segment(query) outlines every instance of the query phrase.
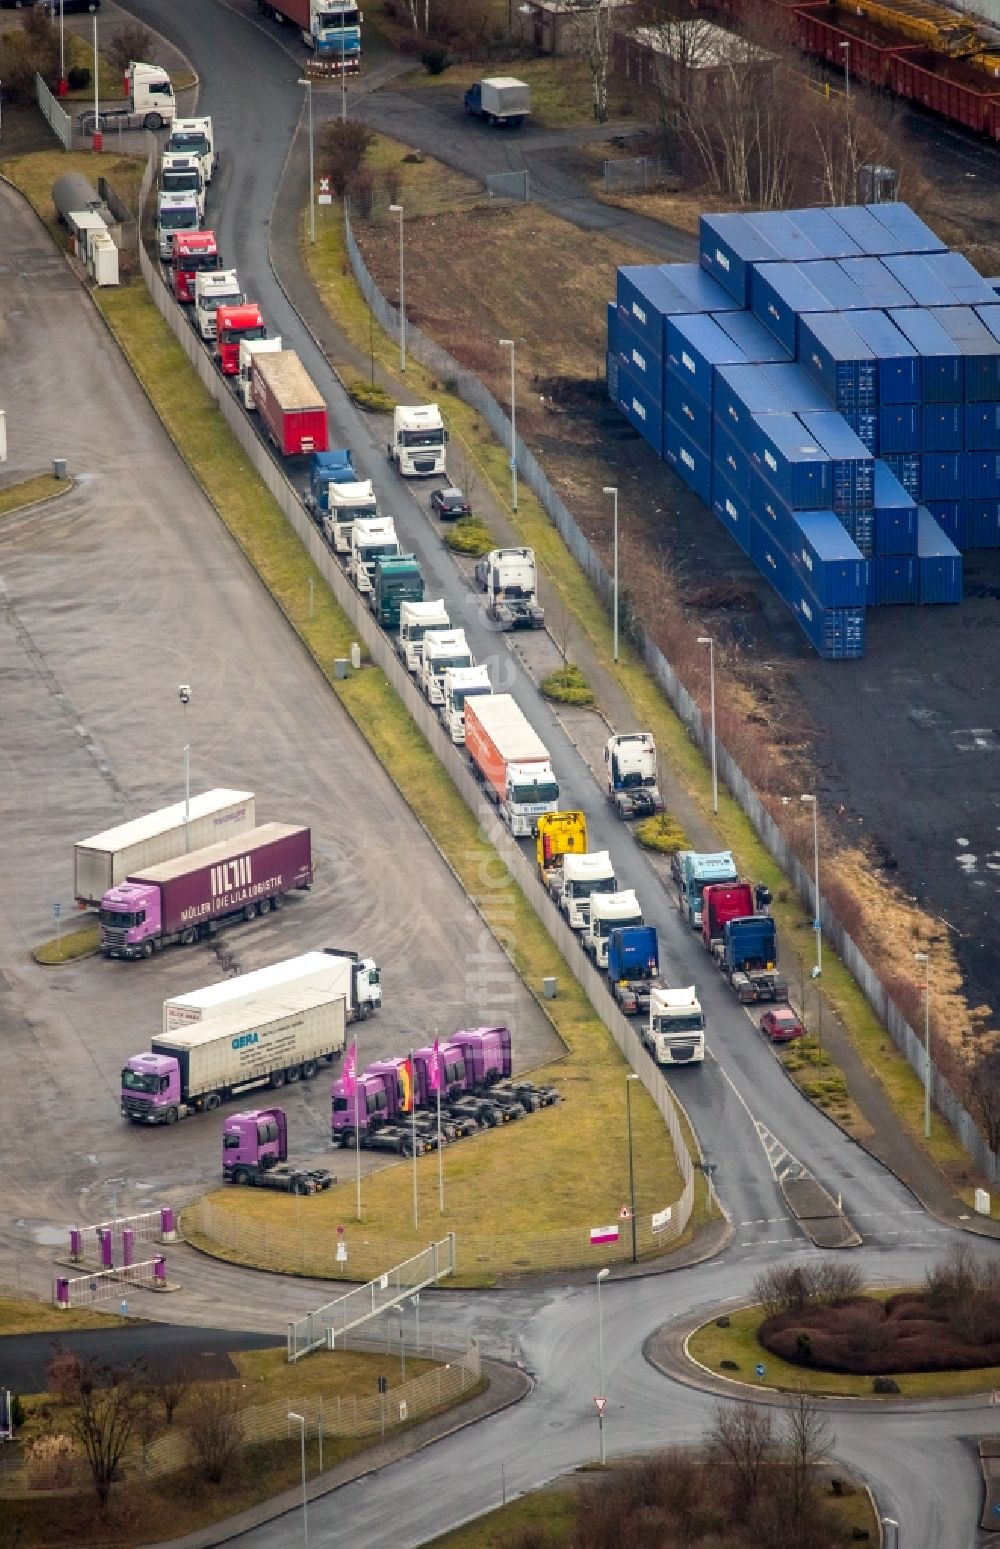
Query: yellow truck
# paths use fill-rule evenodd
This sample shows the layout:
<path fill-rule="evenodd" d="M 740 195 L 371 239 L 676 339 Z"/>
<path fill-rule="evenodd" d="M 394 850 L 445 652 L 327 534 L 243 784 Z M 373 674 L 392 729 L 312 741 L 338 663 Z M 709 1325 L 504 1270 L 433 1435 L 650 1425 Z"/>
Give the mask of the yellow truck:
<path fill-rule="evenodd" d="M 536 831 L 536 857 L 540 876 L 551 895 L 558 899 L 563 888 L 562 863 L 566 854 L 583 854 L 587 852 L 587 827 L 585 815 L 582 811 L 568 810 L 539 814 Z"/>

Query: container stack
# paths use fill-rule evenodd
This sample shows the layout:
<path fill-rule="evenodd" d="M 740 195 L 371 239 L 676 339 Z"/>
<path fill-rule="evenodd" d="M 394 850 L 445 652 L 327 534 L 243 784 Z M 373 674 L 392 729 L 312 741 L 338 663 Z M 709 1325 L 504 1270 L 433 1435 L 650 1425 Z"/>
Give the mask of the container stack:
<path fill-rule="evenodd" d="M 901 203 L 703 217 L 700 224 L 700 263 L 619 268 L 616 302 L 608 305 L 608 392 L 635 429 L 710 508 L 773 586 L 821 657 L 862 656 L 865 606 L 961 602 L 963 550 L 1000 546 L 1000 309 L 995 288 Z"/>

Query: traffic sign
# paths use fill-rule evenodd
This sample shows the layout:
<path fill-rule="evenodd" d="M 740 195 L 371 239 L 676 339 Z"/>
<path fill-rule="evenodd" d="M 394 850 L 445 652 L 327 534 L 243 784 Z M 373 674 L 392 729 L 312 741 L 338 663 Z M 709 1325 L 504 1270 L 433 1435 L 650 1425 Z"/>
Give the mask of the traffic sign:
<path fill-rule="evenodd" d="M 758 1378 L 763 1378 L 765 1374 L 765 1367 L 763 1363 L 758 1363 L 755 1367 L 755 1372 Z"/>
<path fill-rule="evenodd" d="M 330 205 L 332 202 L 332 198 L 330 178 L 326 176 L 320 176 L 319 181 L 318 203 L 321 205 Z"/>
<path fill-rule="evenodd" d="M 52 909 L 54 919 L 59 920 L 61 913 L 61 904 L 58 902 L 53 902 Z"/>
<path fill-rule="evenodd" d="M 603 1417 L 607 1402 L 606 1397 L 595 1397 L 594 1401 L 599 1416 Z"/>
<path fill-rule="evenodd" d="M 627 1220 L 631 1219 L 632 1213 L 630 1207 L 624 1204 L 620 1207 L 619 1214 L 619 1220 Z"/>

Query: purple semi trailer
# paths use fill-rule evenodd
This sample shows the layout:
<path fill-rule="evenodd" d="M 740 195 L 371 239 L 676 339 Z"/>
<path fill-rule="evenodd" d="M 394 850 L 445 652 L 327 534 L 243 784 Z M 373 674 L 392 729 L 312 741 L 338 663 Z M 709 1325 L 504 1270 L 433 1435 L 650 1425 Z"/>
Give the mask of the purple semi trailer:
<path fill-rule="evenodd" d="M 152 956 L 155 951 L 174 943 L 189 945 L 202 936 L 213 934 L 221 923 L 238 917 L 249 920 L 257 914 L 280 908 L 288 891 L 310 888 L 313 876 L 310 828 L 273 823 L 134 874 L 105 893 L 100 906 L 101 947 L 105 956 L 129 959 Z"/>

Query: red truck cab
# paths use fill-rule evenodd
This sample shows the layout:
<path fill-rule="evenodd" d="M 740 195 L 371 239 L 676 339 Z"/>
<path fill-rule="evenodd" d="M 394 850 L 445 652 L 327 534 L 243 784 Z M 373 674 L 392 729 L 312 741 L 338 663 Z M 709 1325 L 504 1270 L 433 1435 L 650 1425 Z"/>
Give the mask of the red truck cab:
<path fill-rule="evenodd" d="M 216 314 L 216 339 L 218 359 L 223 374 L 238 375 L 240 364 L 240 344 L 242 340 L 258 340 L 267 337 L 262 313 L 256 303 L 245 303 L 240 305 L 219 305 Z"/>
<path fill-rule="evenodd" d="M 712 884 L 705 887 L 702 897 L 702 931 L 703 943 L 708 951 L 713 951 L 713 943 L 722 942 L 725 924 L 731 920 L 749 917 L 756 913 L 753 886 L 746 882 Z"/>
<path fill-rule="evenodd" d="M 207 230 L 175 232 L 172 238 L 172 289 L 176 300 L 183 304 L 194 303 L 194 278 L 196 273 L 214 271 L 222 267 L 214 233 Z"/>

